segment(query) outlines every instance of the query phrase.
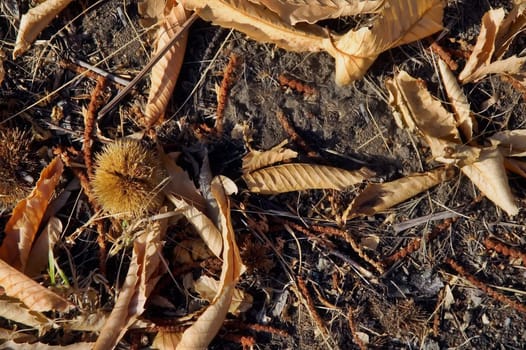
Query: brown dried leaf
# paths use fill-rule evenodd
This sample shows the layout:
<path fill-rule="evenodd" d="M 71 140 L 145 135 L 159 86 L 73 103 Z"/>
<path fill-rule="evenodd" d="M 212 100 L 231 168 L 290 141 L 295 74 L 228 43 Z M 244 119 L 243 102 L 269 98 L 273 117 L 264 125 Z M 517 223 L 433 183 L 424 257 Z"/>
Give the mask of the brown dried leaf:
<path fill-rule="evenodd" d="M 502 155 L 498 149 L 492 147 L 482 149 L 478 160 L 474 163 L 463 166 L 461 170 L 479 189 L 485 196 L 505 211 L 511 216 L 517 215 L 519 209 L 517 205 L 516 200 L 511 192 L 508 182 L 508 178 L 503 164 L 504 160 Z"/>
<path fill-rule="evenodd" d="M 328 43 L 331 45 L 325 48 L 336 60 L 336 82 L 340 85 L 344 85 L 361 78 L 376 59 L 380 53 L 392 48 L 424 38 L 442 29 L 442 21 L 444 5 L 443 0 L 403 0 L 390 3 L 383 8 L 376 21 L 371 24 L 372 28 L 364 27 L 357 30 L 352 30 L 340 36 L 334 36 L 334 40 Z"/>
<path fill-rule="evenodd" d="M 188 221 L 192 224 L 200 236 L 207 245 L 210 250 L 218 257 L 220 258 L 223 247 L 223 240 L 221 233 L 211 220 L 204 213 L 188 203 L 185 200 L 177 198 L 172 195 L 168 195 L 167 197 L 175 206 L 180 213 L 185 216 Z"/>
<path fill-rule="evenodd" d="M 323 165 L 303 164 L 285 164 L 266 168 L 244 175 L 243 177 L 250 191 L 265 194 L 277 194 L 286 192 L 297 191 L 312 189 L 329 189 L 342 190 L 358 183 L 374 175 L 369 169 L 364 168 L 355 171 L 351 171 Z"/>
<path fill-rule="evenodd" d="M 61 221 L 55 217 L 51 217 L 43 231 L 39 236 L 32 247 L 24 273 L 30 277 L 34 277 L 40 274 L 41 272 L 47 266 L 49 259 L 49 252 L 52 251 L 62 232 L 63 227 Z"/>
<path fill-rule="evenodd" d="M 526 26 L 526 2 L 520 0 L 515 2 L 513 7 L 500 26 L 495 42 L 496 49 L 494 55 L 495 58 L 500 59 L 505 54 L 514 38 L 521 33 Z"/>
<path fill-rule="evenodd" d="M 512 158 L 505 158 L 504 161 L 504 165 L 506 169 L 524 178 L 526 178 L 526 162 Z"/>
<path fill-rule="evenodd" d="M 37 312 L 43 312 L 53 310 L 65 312 L 73 308 L 75 306 L 70 304 L 67 300 L 42 286 L 25 275 L 2 260 L 0 260 L 0 285 L 8 296 L 19 299 L 31 310 Z"/>
<path fill-rule="evenodd" d="M 432 96 L 426 88 L 423 81 L 413 78 L 406 71 L 401 71 L 392 79 L 386 80 L 386 86 L 389 92 L 389 103 L 393 109 L 393 113 L 399 127 L 418 131 L 424 136 L 430 147 L 434 157 L 439 159 L 444 156 L 445 149 L 461 142 L 460 138 L 456 125 L 455 117 L 445 109 L 440 102 Z"/>
<path fill-rule="evenodd" d="M 53 321 L 49 319 L 43 314 L 29 309 L 17 299 L 10 298 L 3 296 L 0 299 L 0 317 L 37 329 L 41 335 L 45 333 L 53 327 Z"/>
<path fill-rule="evenodd" d="M 152 348 L 163 350 L 172 350 L 177 348 L 177 346 L 181 340 L 182 332 L 175 332 L 160 331 L 156 335 L 153 341 Z"/>
<path fill-rule="evenodd" d="M 466 96 L 457 81 L 456 78 L 448 66 L 443 60 L 439 59 L 438 66 L 448 98 L 455 113 L 455 117 L 457 122 L 457 126 L 461 131 L 466 139 L 468 141 L 472 140 L 475 122 L 477 121 L 472 117 L 469 103 Z"/>
<path fill-rule="evenodd" d="M 194 182 L 189 178 L 188 173 L 178 166 L 170 154 L 165 154 L 160 147 L 158 150 L 161 158 L 161 160 L 170 177 L 170 181 L 163 189 L 166 195 L 173 195 L 184 200 L 199 210 L 203 211 L 206 206 L 205 200 L 195 186 Z"/>
<path fill-rule="evenodd" d="M 145 127 L 151 127 L 160 121 L 163 117 L 170 98 L 173 92 L 183 62 L 188 35 L 187 29 L 181 36 L 152 68 L 151 77 L 151 86 L 149 92 L 148 101 L 145 107 L 144 118 L 141 122 Z M 166 15 L 161 19 L 159 28 L 157 31 L 156 47 L 154 55 L 165 47 L 187 19 L 187 13 L 181 3 L 173 5 L 173 1 L 168 1 L 165 9 Z"/>
<path fill-rule="evenodd" d="M 194 282 L 192 286 L 195 290 L 202 298 L 211 302 L 217 294 L 220 282 L 208 276 L 204 275 L 198 279 Z M 229 308 L 228 312 L 237 316 L 242 312 L 246 311 L 252 307 L 253 299 L 251 295 L 240 289 L 236 288 L 233 295 L 232 301 Z"/>
<path fill-rule="evenodd" d="M 141 25 L 146 28 L 155 25 L 164 15 L 164 11 L 166 4 L 166 0 L 145 0 L 137 2 L 137 6 L 138 12 L 141 17 L 140 22 Z"/>
<path fill-rule="evenodd" d="M 378 12 L 384 4 L 384 0 L 333 0 L 329 1 L 323 0 L 248 0 L 252 2 L 263 5 L 279 15 L 286 22 L 293 25 L 300 22 L 314 23 L 321 20 L 332 18 L 337 18 L 343 16 L 350 16 L 354 15 Z"/>
<path fill-rule="evenodd" d="M 87 342 L 80 342 L 69 345 L 51 345 L 39 342 L 30 344 L 24 343 L 18 343 L 12 340 L 3 343 L 0 347 L 0 349 L 19 350 L 91 350 L 94 344 Z"/>
<path fill-rule="evenodd" d="M 143 233 L 136 238 L 134 242 L 132 258 L 126 278 L 121 288 L 113 309 L 106 321 L 94 346 L 93 349 L 113 349 L 128 329 L 144 311 L 144 306 L 151 291 L 155 286 L 162 274 L 162 267 L 160 264 L 160 254 L 162 247 L 162 243 L 166 230 L 167 219 L 163 219 L 149 224 Z"/>
<path fill-rule="evenodd" d="M 176 349 L 205 349 L 215 336 L 220 328 L 231 305 L 236 283 L 244 269 L 239 253 L 230 217 L 230 207 L 229 200 L 219 178 L 214 178 L 211 184 L 211 191 L 219 206 L 220 228 L 223 239 L 223 250 L 222 255 L 223 261 L 221 274 L 217 293 L 211 303 L 192 326 L 183 333 L 181 340 Z"/>
<path fill-rule="evenodd" d="M 526 129 L 519 129 L 515 130 L 511 130 L 499 132 L 488 138 L 492 145 L 498 146 L 503 155 L 507 157 L 526 157 Z"/>
<path fill-rule="evenodd" d="M 40 33 L 54 18 L 60 12 L 73 0 L 46 0 L 28 11 L 27 13 L 22 16 L 16 40 L 15 47 L 13 51 L 13 59 L 25 52 Z"/>
<path fill-rule="evenodd" d="M 482 22 L 481 29 L 474 48 L 463 70 L 459 75 L 459 79 L 463 84 L 479 80 L 489 74 L 499 73 L 504 74 L 510 74 L 519 73 L 522 67 L 526 62 L 526 58 L 522 57 L 512 56 L 503 60 L 501 58 L 511 42 L 511 39 L 517 34 L 512 31 L 519 31 L 525 25 L 523 15 L 519 15 L 518 9 L 511 12 L 511 19 L 508 18 L 504 19 L 505 13 L 503 8 L 489 10 L 483 17 Z M 523 6 L 521 12 L 525 12 Z"/>
<path fill-rule="evenodd" d="M 276 163 L 290 160 L 297 157 L 297 152 L 287 148 L 284 148 L 288 141 L 286 140 L 267 151 L 250 150 L 243 158 L 242 160 L 243 166 L 242 164 L 243 175 L 254 171 L 271 165 Z"/>
<path fill-rule="evenodd" d="M 5 76 L 5 72 L 4 68 L 3 63 L 6 57 L 6 56 L 5 52 L 1 49 L 0 50 L 0 85 L 3 81 Z"/>
<path fill-rule="evenodd" d="M 360 216 L 369 216 L 384 211 L 437 185 L 451 177 L 452 173 L 443 168 L 439 168 L 428 172 L 409 175 L 400 179 L 385 183 L 371 183 L 358 195 L 347 209 L 343 212 L 342 219 L 345 221 Z"/>
<path fill-rule="evenodd" d="M 57 157 L 43 170 L 35 187 L 27 198 L 19 202 L 13 211 L 12 215 L 5 227 L 5 237 L 0 248 L 0 258 L 14 267 L 24 271 L 34 238 L 37 232 L 49 201 L 60 178 L 63 170 L 63 162 Z"/>
<path fill-rule="evenodd" d="M 224 27 L 237 29 L 254 39 L 263 42 L 272 42 L 285 49 L 292 51 L 310 51 L 314 52 L 323 50 L 324 46 L 323 40 L 328 40 L 328 35 L 321 27 L 314 25 L 306 25 L 295 27 L 284 22 L 277 14 L 262 6 L 250 2 L 246 0 L 181 0 L 186 9 L 196 11 L 201 18 Z"/>

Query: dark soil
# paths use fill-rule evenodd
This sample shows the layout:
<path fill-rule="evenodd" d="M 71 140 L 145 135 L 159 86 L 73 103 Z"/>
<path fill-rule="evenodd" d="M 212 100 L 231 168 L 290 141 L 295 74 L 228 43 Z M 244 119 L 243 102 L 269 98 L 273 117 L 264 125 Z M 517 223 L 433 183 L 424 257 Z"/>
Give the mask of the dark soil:
<path fill-rule="evenodd" d="M 524 251 L 525 211 L 512 219 L 488 200 L 459 172 L 454 178 L 382 214 L 340 223 L 341 214 L 361 188 L 345 192 L 313 191 L 266 196 L 249 193 L 241 178 L 241 158 L 248 149 L 238 130 L 245 124 L 252 135 L 251 147 L 265 150 L 290 137 L 277 115 L 282 112 L 312 152 L 293 140 L 288 145 L 298 151 L 303 161 L 356 169 L 366 165 L 377 173 L 375 181 L 386 181 L 434 168 L 438 163 L 429 162 L 430 151 L 424 142 L 396 126 L 387 102 L 385 79 L 402 69 L 426 81 L 431 93 L 446 101 L 436 68 L 436 58 L 424 40 L 383 53 L 363 79 L 343 88 L 334 85 L 334 60 L 324 53 L 292 53 L 247 39 L 243 34 L 198 21 L 191 29 L 183 68 L 164 124 L 155 131 L 168 151 L 182 151 L 181 163 L 196 180 L 203 146 L 208 150 L 213 174 L 224 174 L 235 180 L 242 192 L 233 197 L 233 220 L 242 255 L 248 270 L 239 285 L 254 297 L 253 307 L 236 319 L 246 324 L 268 325 L 289 332 L 288 337 L 268 332 L 256 332 L 227 322 L 210 348 L 215 349 L 241 349 L 233 336 L 253 336 L 259 349 L 357 349 L 352 332 L 368 336 L 370 348 L 401 349 L 523 349 L 526 342 L 524 314 L 489 296 L 457 273 L 445 262 L 450 257 L 481 281 L 519 303 L 526 303 L 525 269 L 518 261 L 484 248 L 483 241 L 491 236 Z M 81 150 L 83 127 L 81 108 L 88 104 L 94 80 L 82 78 L 60 63 L 77 59 L 93 64 L 129 80 L 147 63 L 151 41 L 140 25 L 135 1 L 81 1 L 70 5 L 43 33 L 30 51 L 14 61 L 11 57 L 20 8 L 16 0 L 4 0 L 0 6 L 0 47 L 8 57 L 4 62 L 6 77 L 0 88 L 1 130 L 17 127 L 32 132 L 31 152 L 40 152 L 40 159 L 48 160 L 52 148 L 59 145 Z M 499 130 L 524 128 L 526 117 L 526 97 L 496 75 L 464 88 L 480 127 L 479 141 Z M 462 49 L 458 42 L 475 43 L 483 13 L 491 8 L 512 6 L 510 1 L 450 1 L 446 9 L 444 23 L 447 30 L 439 43 L 447 49 Z M 140 130 L 134 121 L 135 112 L 145 104 L 149 83 L 144 79 L 111 114 L 97 122 L 104 137 L 119 138 Z M 232 53 L 241 59 L 226 105 L 223 136 L 218 137 L 207 132 L 214 124 L 217 102 L 214 86 L 221 83 L 223 71 Z M 346 239 L 314 230 L 314 225 L 341 229 L 359 244 L 369 258 L 378 262 L 400 250 L 415 238 L 424 238 L 424 244 L 380 273 L 356 252 Z M 78 278 L 85 278 L 97 264 L 96 232 L 87 229 L 71 249 Z M 66 236 L 87 222 L 93 213 L 78 188 L 57 216 L 69 224 Z M 298 278 L 304 280 L 322 323 L 315 321 L 296 288 Z M 33 161 L 12 170 L 11 177 L 27 173 L 37 180 L 42 164 Z M 313 94 L 302 93 L 278 83 L 282 74 L 315 90 Z M 167 278 L 157 292 L 179 308 L 176 289 Z M 511 189 L 524 205 L 526 181 L 510 174 Z M 121 257 L 107 261 L 109 285 L 118 286 L 117 270 Z M 101 306 L 111 307 L 112 300 L 106 290 L 92 282 Z M 520 34 L 512 47 L 511 54 L 519 54 L 526 43 L 526 35 Z M 152 306 L 144 317 L 151 319 L 167 317 L 167 313 Z M 173 228 L 166 252 L 183 241 Z M 436 308 L 446 290 L 451 292 L 450 305 Z M 55 254 L 68 272 L 68 257 L 61 249 Z M 427 216 L 420 224 L 399 230 L 400 225 Z M 3 220 L 8 219 L 13 203 L 3 203 Z M 112 83 L 105 92 L 107 100 L 120 89 Z M 370 276 L 350 265 L 351 260 L 370 272 Z M 440 218 L 443 213 L 455 214 L 452 222 Z M 367 249 L 367 240 L 377 240 L 379 246 Z M 123 341 L 123 349 L 137 337 L 127 336 Z M 63 187 L 74 178 L 68 171 Z M 426 241 L 433 229 L 438 237 Z M 465 60 L 455 57 L 461 68 Z M 351 316 L 355 331 L 348 325 Z M 438 333 L 432 332 L 436 320 Z M 126 15 L 119 17 L 118 8 Z"/>

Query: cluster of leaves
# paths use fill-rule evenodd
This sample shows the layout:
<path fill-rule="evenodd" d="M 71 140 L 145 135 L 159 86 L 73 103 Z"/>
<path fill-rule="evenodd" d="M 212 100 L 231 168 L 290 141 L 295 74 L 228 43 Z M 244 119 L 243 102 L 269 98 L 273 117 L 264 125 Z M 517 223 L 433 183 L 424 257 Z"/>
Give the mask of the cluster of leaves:
<path fill-rule="evenodd" d="M 147 195 L 160 195 L 152 217 L 137 216 L 126 226 L 135 233 L 128 271 L 110 313 L 89 313 L 59 293 L 43 287 L 32 278 L 47 266 L 55 266 L 52 251 L 64 228 L 55 216 L 45 217 L 49 202 L 62 175 L 64 165 L 60 158 L 55 158 L 44 170 L 32 193 L 16 206 L 5 229 L 5 236 L 0 247 L 0 285 L 2 289 L 0 316 L 38 329 L 42 334 L 53 328 L 98 332 L 97 341 L 75 344 L 86 348 L 105 349 L 115 347 L 129 329 L 138 327 L 148 298 L 165 271 L 162 259 L 162 249 L 168 227 L 183 217 L 192 225 L 211 253 L 222 261 L 220 280 L 204 275 L 192 282 L 192 287 L 209 305 L 186 317 L 189 327 L 181 331 L 161 331 L 156 334 L 154 346 L 167 349 L 206 348 L 220 328 L 228 312 L 238 313 L 242 300 L 250 298 L 235 288 L 245 269 L 241 260 L 231 219 L 229 195 L 236 190 L 235 183 L 223 176 L 213 177 L 204 165 L 200 173 L 200 190 L 171 157 L 159 150 L 154 167 L 161 167 L 166 179 L 156 178 Z M 442 0 L 356 1 L 337 0 L 326 4 L 320 1 L 250 0 L 168 0 L 157 7 L 154 1 L 143 2 L 141 11 L 151 16 L 157 24 L 155 52 L 160 58 L 152 69 L 152 82 L 144 116 L 137 122 L 147 129 L 161 121 L 181 68 L 187 40 L 187 26 L 195 14 L 216 24 L 241 31 L 260 42 L 271 42 L 285 49 L 295 51 L 325 51 L 335 59 L 335 81 L 342 86 L 363 77 L 378 56 L 388 49 L 424 38 L 442 29 L 444 4 Z M 427 89 L 424 82 L 402 70 L 385 83 L 397 125 L 417 134 L 429 145 L 434 161 L 444 164 L 428 172 L 415 174 L 387 183 L 369 183 L 342 214 L 343 221 L 384 211 L 452 177 L 456 166 L 492 201 L 510 215 L 517 215 L 519 208 L 508 184 L 506 169 L 526 177 L 526 162 L 520 159 L 526 155 L 526 130 L 514 130 L 497 133 L 482 143 L 476 137 L 476 125 L 467 99 L 459 85 L 479 80 L 489 74 L 505 74 L 521 82 L 525 82 L 524 57 L 504 57 L 515 35 L 526 26 L 525 3 L 520 3 L 506 17 L 503 9 L 491 10 L 485 15 L 476 45 L 462 72 L 457 77 L 439 60 L 440 73 L 452 107 L 451 113 Z M 243 177 L 250 192 L 271 194 L 312 189 L 343 190 L 369 179 L 374 174 L 367 168 L 351 171 L 329 166 L 291 162 L 298 154 L 281 144 L 268 151 L 250 150 L 243 160 Z M 72 0 L 47 0 L 24 14 L 13 56 L 22 55 L 42 30 Z M 372 13 L 370 24 L 341 34 L 326 29 L 317 24 L 320 20 Z M 131 178 L 137 175 L 137 168 L 132 168 L 133 159 L 127 159 L 118 169 L 107 173 L 117 177 L 131 173 Z M 60 312 L 62 316 L 75 309 L 78 315 L 74 318 L 52 319 L 43 313 L 50 310 Z M 101 202 L 103 211 L 118 215 L 118 207 L 107 208 Z M 17 340 L 17 333 L 5 330 L 8 339 Z M 112 191 L 105 186 L 94 186 L 96 191 Z M 136 213 L 128 206 L 122 210 L 125 214 Z M 121 143 L 116 143 L 113 151 L 120 152 Z M 178 40 L 166 49 L 175 35 Z M 111 158 L 108 166 L 116 166 Z M 117 187 L 127 185 L 117 181 Z M 17 346 L 13 340 L 8 346 Z"/>

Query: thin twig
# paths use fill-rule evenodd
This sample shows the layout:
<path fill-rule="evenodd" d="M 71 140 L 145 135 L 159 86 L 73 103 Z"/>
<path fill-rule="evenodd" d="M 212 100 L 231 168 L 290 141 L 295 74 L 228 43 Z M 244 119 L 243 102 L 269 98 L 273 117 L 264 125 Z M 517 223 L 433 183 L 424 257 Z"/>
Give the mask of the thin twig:
<path fill-rule="evenodd" d="M 72 62 L 64 59 L 59 62 L 60 66 L 64 68 L 79 74 L 85 75 L 91 79 L 96 80 L 100 77 L 103 77 L 110 81 L 111 81 L 122 87 L 127 86 L 130 82 L 130 81 L 107 72 L 101 69 L 86 62 L 77 59 Z"/>

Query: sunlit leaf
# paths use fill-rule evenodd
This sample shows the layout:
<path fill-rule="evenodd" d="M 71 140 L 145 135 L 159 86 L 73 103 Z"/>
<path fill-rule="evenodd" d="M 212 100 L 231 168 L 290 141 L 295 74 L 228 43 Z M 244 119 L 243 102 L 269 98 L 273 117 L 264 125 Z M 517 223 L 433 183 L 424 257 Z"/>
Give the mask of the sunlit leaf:
<path fill-rule="evenodd" d="M 365 168 L 355 171 L 351 171 L 329 166 L 310 164 L 299 164 L 284 164 L 261 169 L 245 175 L 243 177 L 250 191 L 265 194 L 277 194 L 287 192 L 314 189 L 329 189 L 342 190 L 358 183 L 372 176 L 372 172 Z"/>
<path fill-rule="evenodd" d="M 49 262 L 49 251 L 52 251 L 56 243 L 59 239 L 63 229 L 62 222 L 56 217 L 51 217 L 46 226 L 35 242 L 31 250 L 24 273 L 30 277 L 34 277 L 41 273 L 41 272 Z"/>
<path fill-rule="evenodd" d="M 297 157 L 297 152 L 296 152 L 283 146 L 288 142 L 285 141 L 266 151 L 251 150 L 243 157 L 242 162 L 243 162 L 242 166 L 243 174 L 246 174 L 254 171 L 271 165 L 276 163 L 290 160 Z"/>
<path fill-rule="evenodd" d="M 526 157 L 526 129 L 518 129 L 514 130 L 509 130 L 495 133 L 495 134 L 488 138 L 492 145 L 500 146 L 498 147 L 504 155 L 508 157 Z"/>
<path fill-rule="evenodd" d="M 73 0 L 46 0 L 28 11 L 27 13 L 22 16 L 20 23 L 15 45 L 13 52 L 13 58 L 15 58 L 26 51 L 41 32 L 55 17 L 59 13 Z"/>
<path fill-rule="evenodd" d="M 12 215 L 5 227 L 5 237 L 0 248 L 0 258 L 11 265 L 18 269 L 24 270 L 34 240 L 49 201 L 61 176 L 63 169 L 63 163 L 57 156 L 42 172 L 40 178 L 35 187 L 28 197 L 19 202 L 13 211 Z"/>

